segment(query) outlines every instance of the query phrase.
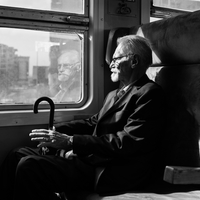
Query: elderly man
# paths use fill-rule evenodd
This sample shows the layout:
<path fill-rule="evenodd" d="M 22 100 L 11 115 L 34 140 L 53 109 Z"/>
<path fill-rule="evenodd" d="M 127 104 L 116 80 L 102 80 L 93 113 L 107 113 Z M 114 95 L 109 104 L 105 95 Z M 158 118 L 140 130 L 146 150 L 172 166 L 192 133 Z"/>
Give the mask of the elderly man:
<path fill-rule="evenodd" d="M 54 193 L 65 192 L 66 195 L 78 194 L 81 191 L 97 192 L 101 194 L 114 193 L 118 193 L 146 186 L 151 181 L 156 179 L 157 174 L 152 172 L 162 170 L 161 161 L 162 154 L 161 145 L 164 123 L 165 110 L 164 95 L 162 89 L 155 83 L 147 78 L 145 73 L 152 60 L 152 52 L 149 44 L 147 40 L 139 36 L 132 35 L 120 38 L 118 45 L 114 53 L 112 61 L 110 65 L 112 82 L 120 81 L 122 87 L 109 93 L 101 110 L 89 119 L 77 120 L 55 125 L 55 130 L 35 129 L 30 134 L 31 140 L 40 142 L 37 149 L 21 148 L 11 153 L 4 162 L 3 170 L 4 176 L 1 181 L 5 183 L 4 188 L 6 194 L 14 195 L 14 199 L 18 199 L 41 200 L 46 199 L 51 200 L 59 198 Z M 49 155 L 45 155 L 41 156 L 39 149 L 44 146 L 53 147 L 56 152 L 49 152 Z"/>

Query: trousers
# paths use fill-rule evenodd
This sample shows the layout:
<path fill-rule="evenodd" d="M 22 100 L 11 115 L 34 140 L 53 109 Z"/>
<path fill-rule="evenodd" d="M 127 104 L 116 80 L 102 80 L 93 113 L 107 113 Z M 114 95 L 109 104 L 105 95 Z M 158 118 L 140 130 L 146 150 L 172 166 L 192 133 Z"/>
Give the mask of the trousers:
<path fill-rule="evenodd" d="M 72 197 L 73 195 L 78 193 L 81 191 L 93 191 L 94 183 L 95 171 L 94 167 L 84 163 L 77 157 L 70 160 L 54 155 L 56 154 L 48 155 L 41 155 L 40 149 L 36 148 L 22 147 L 24 148 L 18 148 L 10 152 L 2 164 L 0 168 L 0 180 L 1 186 L 0 188 L 1 200 L 42 200 L 46 199 L 51 200 L 57 200 L 59 199 L 56 193 L 60 193 L 65 192 L 66 196 Z"/>

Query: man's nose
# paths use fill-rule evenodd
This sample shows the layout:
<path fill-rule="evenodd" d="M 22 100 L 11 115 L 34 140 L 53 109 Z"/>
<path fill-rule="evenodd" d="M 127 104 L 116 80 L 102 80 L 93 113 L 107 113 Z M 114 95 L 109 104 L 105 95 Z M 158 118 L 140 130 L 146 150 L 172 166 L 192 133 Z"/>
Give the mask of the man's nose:
<path fill-rule="evenodd" d="M 62 71 L 64 70 L 64 65 L 63 64 L 59 64 L 59 70 Z"/>

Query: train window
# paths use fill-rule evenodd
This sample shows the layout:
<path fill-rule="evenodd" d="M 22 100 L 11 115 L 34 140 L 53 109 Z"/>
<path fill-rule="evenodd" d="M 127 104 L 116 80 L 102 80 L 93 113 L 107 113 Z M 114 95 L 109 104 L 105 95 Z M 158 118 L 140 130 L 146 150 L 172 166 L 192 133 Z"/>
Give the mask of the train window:
<path fill-rule="evenodd" d="M 179 15 L 185 13 L 192 12 L 200 9 L 200 0 L 151 0 L 151 15 L 150 20 L 151 22 L 154 21 Z"/>
<path fill-rule="evenodd" d="M 11 110 L 32 109 L 32 105 L 36 99 L 42 96 L 47 96 L 53 99 L 56 104 L 56 108 L 74 108 L 81 107 L 87 99 L 88 71 L 87 54 L 88 56 L 88 36 L 89 24 L 88 11 L 86 12 L 88 5 L 88 0 L 82 0 L 64 1 L 56 0 L 34 1 L 22 0 L 18 1 L 4 0 L 0 0 L 0 55 L 0 110 Z M 67 5 L 71 2 L 71 7 Z M 46 104 L 42 106 L 46 109 Z M 57 12 L 58 10 L 63 12 Z"/>
<path fill-rule="evenodd" d="M 195 11 L 200 9 L 200 0 L 153 0 L 154 7 L 155 6 L 159 6 L 159 7 L 175 9 L 189 11 Z"/>
<path fill-rule="evenodd" d="M 5 6 L 17 7 L 24 8 L 36 9 L 41 10 L 45 10 L 58 11 L 72 13 L 85 14 L 85 1 L 83 0 L 42 0 L 38 1 L 28 0 L 0 0 L 0 5 Z"/>
<path fill-rule="evenodd" d="M 83 75 L 82 71 L 83 71 L 82 55 L 83 49 L 83 35 L 74 33 L 59 33 L 40 31 L 20 29 L 0 28 L 0 57 L 2 58 L 0 61 L 0 103 L 6 104 L 11 103 L 19 104 L 21 103 L 25 104 L 32 103 L 38 98 L 42 96 L 50 96 L 56 103 L 73 102 L 79 102 L 82 98 L 82 92 L 83 83 L 82 79 Z M 68 92 L 67 96 L 65 93 L 68 88 Z"/>

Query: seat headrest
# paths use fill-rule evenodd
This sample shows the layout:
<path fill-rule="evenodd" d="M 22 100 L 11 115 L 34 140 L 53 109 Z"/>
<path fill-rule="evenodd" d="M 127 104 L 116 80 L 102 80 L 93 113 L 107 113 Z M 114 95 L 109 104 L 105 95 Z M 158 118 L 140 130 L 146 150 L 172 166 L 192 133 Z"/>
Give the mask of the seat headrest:
<path fill-rule="evenodd" d="M 182 64 L 196 64 L 200 63 L 200 10 L 195 12 L 189 13 L 166 19 L 142 25 L 138 30 L 137 34 L 149 39 L 151 43 L 154 54 L 153 55 L 153 64 L 165 64 L 170 65 L 177 64 L 181 65 Z"/>

